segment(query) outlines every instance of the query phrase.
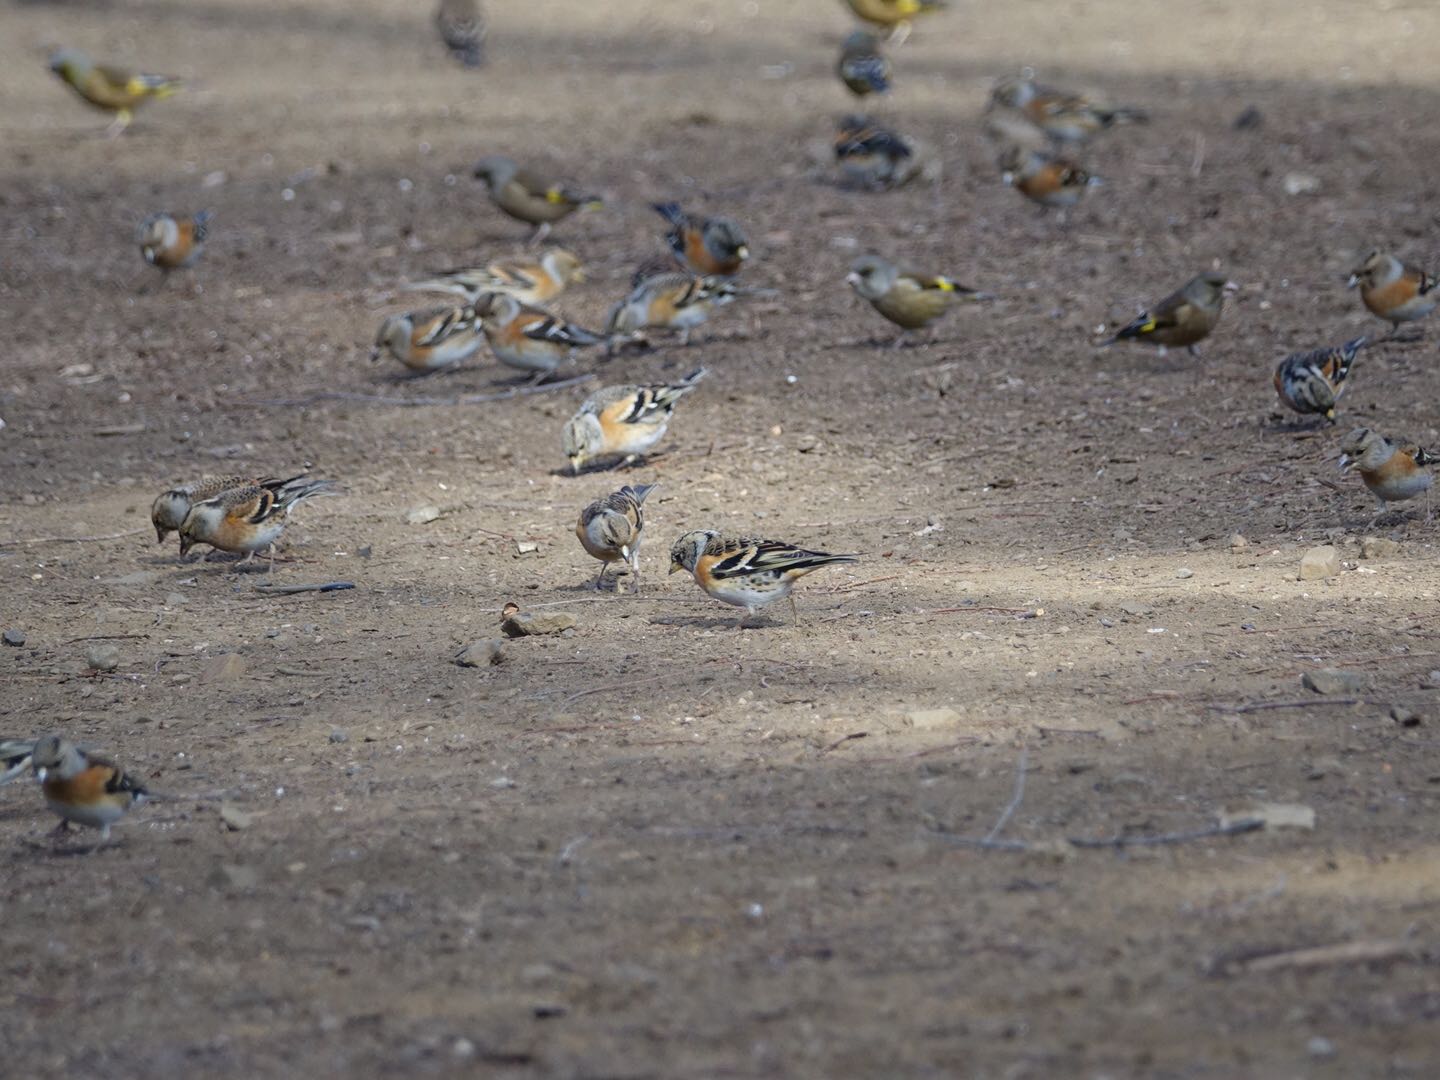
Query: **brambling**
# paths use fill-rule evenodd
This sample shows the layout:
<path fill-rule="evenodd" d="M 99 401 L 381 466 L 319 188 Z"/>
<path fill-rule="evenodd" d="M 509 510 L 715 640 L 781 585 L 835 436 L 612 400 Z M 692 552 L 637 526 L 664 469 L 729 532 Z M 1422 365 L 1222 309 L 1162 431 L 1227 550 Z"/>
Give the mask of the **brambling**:
<path fill-rule="evenodd" d="M 513 296 L 523 304 L 535 305 L 545 303 L 557 297 L 571 284 L 586 280 L 582 265 L 578 257 L 566 249 L 557 247 L 546 250 L 535 260 L 493 262 L 483 267 L 458 268 L 439 272 L 432 278 L 407 287 L 413 290 L 434 290 L 461 296 L 471 303 L 483 292 L 498 292 Z"/>
<path fill-rule="evenodd" d="M 574 349 L 600 345 L 606 339 L 541 309 L 525 305 L 513 297 L 502 293 L 484 293 L 478 298 L 474 307 L 482 322 L 483 332 L 496 358 L 506 365 L 531 373 L 537 383 L 552 375 L 561 365 L 572 360 Z"/>
<path fill-rule="evenodd" d="M 1011 146 L 1001 158 L 1002 178 L 1004 183 L 1014 187 L 1027 197 L 1043 207 L 1064 210 L 1074 206 L 1093 187 L 1101 185 L 1102 181 L 1084 170 L 1071 160 L 1028 147 Z"/>
<path fill-rule="evenodd" d="M 928 165 L 918 143 L 904 135 L 879 126 L 863 115 L 851 114 L 840 119 L 834 143 L 835 157 L 845 183 L 866 190 L 888 190 L 901 186 L 920 174 Z"/>
<path fill-rule="evenodd" d="M 284 488 L 304 479 L 304 473 L 285 480 L 269 477 L 223 476 L 204 476 L 200 480 L 164 491 L 153 501 L 151 517 L 157 532 L 157 542 L 163 544 L 169 533 L 179 529 L 194 504 L 217 496 L 224 492 L 237 488 L 254 486 L 267 488 L 278 493 Z"/>
<path fill-rule="evenodd" d="M 1440 462 L 1440 458 L 1415 444 L 1395 445 L 1378 433 L 1368 428 L 1356 428 L 1347 435 L 1341 445 L 1340 467 L 1342 471 L 1358 470 L 1367 489 L 1377 498 L 1378 510 L 1370 525 L 1374 525 L 1385 513 L 1387 503 L 1404 501 L 1425 493 L 1427 502 L 1426 521 L 1432 519 L 1428 496 L 1434 479 L 1423 467 Z"/>
<path fill-rule="evenodd" d="M 1194 278 L 1177 291 L 1165 297 L 1122 328 L 1111 338 L 1101 343 L 1100 347 L 1107 347 L 1121 340 L 1130 340 L 1158 345 L 1163 356 L 1167 346 L 1186 347 L 1192 355 L 1199 356 L 1196 344 L 1211 333 L 1220 319 L 1226 294 L 1239 288 L 1218 271 L 1207 271 Z"/>
<path fill-rule="evenodd" d="M 905 272 L 878 255 L 864 255 L 853 262 L 846 279 L 857 294 L 870 303 L 878 313 L 903 330 L 894 344 L 899 345 L 910 331 L 926 327 L 941 317 L 957 302 L 991 299 L 990 295 L 964 286 L 944 276 L 924 276 Z"/>
<path fill-rule="evenodd" d="M 664 437 L 678 401 L 692 391 L 708 372 L 703 366 L 675 384 L 644 385 L 620 385 L 603 388 L 587 398 L 562 430 L 562 447 L 575 475 L 589 461 L 602 457 L 620 456 L 625 465 L 647 452 Z"/>
<path fill-rule="evenodd" d="M 891 31 L 891 40 L 901 44 L 908 38 L 913 17 L 943 10 L 947 5 L 947 0 L 846 0 L 853 13 L 861 19 L 875 25 L 887 28 Z"/>
<path fill-rule="evenodd" d="M 689 345 L 691 330 L 707 321 L 714 308 L 732 302 L 741 291 L 731 282 L 721 278 L 692 276 L 685 273 L 663 273 L 643 279 L 626 297 L 611 308 L 606 323 L 607 355 L 613 354 L 619 340 L 627 335 L 634 341 L 648 328 L 679 329 L 681 345 Z"/>
<path fill-rule="evenodd" d="M 168 213 L 156 213 L 146 218 L 137 229 L 137 241 L 145 262 L 165 272 L 167 276 L 170 271 L 188 266 L 202 251 L 213 215 L 210 211 L 201 211 L 189 218 L 178 218 Z"/>
<path fill-rule="evenodd" d="M 837 74 L 846 87 L 857 97 L 862 98 L 870 94 L 884 94 L 890 90 L 891 64 L 880 50 L 879 39 L 865 30 L 855 30 L 844 40 L 837 64 Z"/>
<path fill-rule="evenodd" d="M 1367 344 L 1367 338 L 1362 336 L 1338 346 L 1293 354 L 1281 361 L 1274 374 L 1274 383 L 1277 394 L 1288 407 L 1302 415 L 1319 414 L 1333 424 L 1336 405 L 1346 386 L 1346 380 L 1359 350 Z"/>
<path fill-rule="evenodd" d="M 684 212 L 677 202 L 653 203 L 652 208 L 672 226 L 666 235 L 666 241 L 679 264 L 696 274 L 728 276 L 737 273 L 750 254 L 746 239 L 739 225 L 728 217 L 706 218 Z"/>
<path fill-rule="evenodd" d="M 114 119 L 107 131 L 109 137 L 118 136 L 131 123 L 133 110 L 153 99 L 167 98 L 179 88 L 180 80 L 171 77 L 146 74 L 133 74 L 114 67 L 96 64 L 81 51 L 63 48 L 52 55 L 49 62 L 50 70 L 61 78 L 84 100 L 97 108 L 114 114 Z"/>
<path fill-rule="evenodd" d="M 505 156 L 491 155 L 481 159 L 474 167 L 474 176 L 485 182 L 491 201 L 502 211 L 513 218 L 535 226 L 531 241 L 537 243 L 547 236 L 553 224 L 579 209 L 601 206 L 600 197 L 580 194 L 559 184 L 549 182 Z"/>
<path fill-rule="evenodd" d="M 1404 264 L 1393 255 L 1377 251 L 1371 253 L 1351 275 L 1348 282 L 1350 289 L 1359 286 L 1362 301 L 1373 314 L 1392 323 L 1392 337 L 1402 323 L 1418 320 L 1430 314 L 1440 303 L 1440 292 L 1436 288 L 1440 280 L 1421 269 Z"/>
<path fill-rule="evenodd" d="M 669 574 L 681 570 L 690 572 L 697 584 L 710 596 L 725 603 L 747 608 L 747 615 L 740 620 L 740 627 L 761 608 L 781 598 L 789 599 L 793 619 L 799 623 L 791 591 L 799 578 L 826 565 L 857 562 L 859 557 L 853 554 L 836 555 L 802 549 L 777 541 L 727 536 L 712 530 L 697 530 L 682 535 L 672 546 Z"/>
<path fill-rule="evenodd" d="M 214 549 L 247 555 L 240 565 L 251 562 L 258 551 L 269 548 L 270 561 L 269 572 L 274 569 L 274 545 L 281 537 L 291 511 L 310 498 L 339 494 L 330 480 L 297 478 L 276 488 L 252 485 L 230 489 L 206 500 L 195 502 L 179 527 L 181 557 L 196 543 L 208 544 Z"/>
<path fill-rule="evenodd" d="M 483 47 L 488 30 L 488 26 L 478 0 L 440 0 L 434 14 L 435 25 L 441 39 L 454 59 L 470 68 L 480 67 L 483 62 Z"/>
<path fill-rule="evenodd" d="M 1084 96 L 1040 86 L 1027 76 L 1008 76 L 998 80 L 990 95 L 986 111 L 1011 110 L 1023 116 L 1053 139 L 1063 142 L 1083 141 L 1099 131 L 1121 123 L 1148 121 L 1147 114 L 1143 110 L 1127 107 L 1112 107 L 1089 99 Z"/>
<path fill-rule="evenodd" d="M 643 502 L 657 484 L 644 484 L 623 487 L 618 491 L 592 503 L 581 512 L 575 530 L 580 543 L 589 554 L 603 563 L 593 587 L 599 592 L 611 563 L 623 561 L 628 564 L 631 576 L 638 587 L 639 577 L 639 551 L 644 529 Z"/>
<path fill-rule="evenodd" d="M 87 753 L 62 737 L 50 735 L 41 738 L 34 745 L 32 768 L 41 786 L 48 807 L 62 819 L 61 830 L 71 823 L 101 830 L 98 846 L 109 840 L 111 826 L 129 811 L 145 802 L 149 794 L 140 782 L 106 759 Z"/>
<path fill-rule="evenodd" d="M 10 783 L 30 767 L 35 740 L 0 739 L 0 786 Z"/>
<path fill-rule="evenodd" d="M 373 363 L 386 350 L 407 368 L 416 373 L 430 373 L 451 367 L 472 356 L 480 347 L 483 340 L 481 322 L 473 307 L 467 305 L 434 308 L 390 316 L 384 320 L 377 334 L 370 358 Z"/>

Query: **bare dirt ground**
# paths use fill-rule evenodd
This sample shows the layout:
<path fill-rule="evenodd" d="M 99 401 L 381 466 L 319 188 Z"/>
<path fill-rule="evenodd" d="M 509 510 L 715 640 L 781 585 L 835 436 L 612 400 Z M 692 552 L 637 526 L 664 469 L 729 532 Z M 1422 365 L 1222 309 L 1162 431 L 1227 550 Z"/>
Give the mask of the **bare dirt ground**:
<path fill-rule="evenodd" d="M 492 5 L 491 65 L 476 75 L 445 61 L 419 2 L 120 1 L 0 7 L 0 307 L 8 337 L 0 367 L 0 623 L 27 636 L 0 656 L 0 732 L 60 731 L 111 753 L 171 799 L 140 808 L 96 855 L 71 855 L 29 782 L 0 790 L 0 1072 L 43 1076 L 480 1075 L 509 1076 L 1429 1077 L 1440 1069 L 1440 887 L 1435 528 L 1414 510 L 1389 559 L 1357 561 L 1370 500 L 1334 463 L 1350 422 L 1436 440 L 1434 340 L 1365 353 L 1338 432 L 1279 429 L 1269 372 L 1283 353 L 1380 330 L 1341 285 L 1353 259 L 1377 243 L 1435 267 L 1436 9 L 1393 3 L 958 3 L 899 49 L 890 119 L 941 147 L 944 183 L 875 197 L 836 190 L 808 154 L 848 103 L 830 68 L 849 15 L 829 1 Z M 670 196 L 744 221 L 759 256 L 748 277 L 782 294 L 728 310 L 688 348 L 625 357 L 588 385 L 484 404 L 418 407 L 313 397 L 322 390 L 405 399 L 502 391 L 510 376 L 490 362 L 410 384 L 365 357 L 406 276 L 517 251 L 522 232 L 481 199 L 468 166 L 495 150 L 539 162 L 608 194 L 611 206 L 556 230 L 591 267 L 562 310 L 593 325 L 659 239 L 649 200 Z M 1150 108 L 1155 122 L 1107 135 L 1086 156 L 1109 185 L 1063 229 L 1000 185 L 977 118 L 991 78 L 1023 66 Z M 348 491 L 301 514 L 277 582 L 354 581 L 352 592 L 267 598 L 227 562 L 181 563 L 149 533 L 148 502 L 161 487 L 210 471 L 280 471 L 308 463 Z M 798 628 L 780 611 L 750 629 L 664 566 L 674 536 L 708 525 L 866 555 L 802 586 Z M 682 407 L 661 455 L 625 475 L 562 476 L 559 425 L 596 384 L 673 377 L 703 362 L 713 375 Z M 890 330 L 842 284 L 848 260 L 865 248 L 896 254 L 997 293 L 913 349 L 878 348 Z M 1243 285 L 1201 360 L 1089 346 L 1094 333 L 1217 260 Z M 44 71 L 45 48 L 59 42 L 193 80 L 118 140 Z M 597 597 L 571 528 L 579 507 L 622 481 L 655 481 L 642 593 Z M 194 271 L 157 290 L 130 237 L 144 213 L 215 210 L 213 245 Z M 1191 831 L 1254 802 L 1308 805 L 1315 825 L 1157 847 L 1067 850 L 1062 840 Z M 496 667 L 455 667 L 456 648 L 495 633 L 510 600 L 579 617 L 573 636 L 508 642 Z M 973 850 L 952 837 L 986 835 L 1011 800 L 1022 751 L 1026 788 L 1002 835 L 1037 851 Z M 1349 706 L 1300 688 L 1300 674 L 1327 666 L 1359 673 Z M 1348 570 L 1324 582 L 1295 580 L 1302 551 L 1332 540 Z M 86 675 L 91 637 L 120 650 L 114 674 Z M 240 832 L 221 823 L 220 795 L 254 817 Z M 1287 196 L 1287 173 L 1314 175 L 1318 194 Z M 243 657 L 240 679 L 213 678 L 216 656 Z M 412 526 L 406 512 L 428 503 L 444 516 Z M 1253 104 L 1264 125 L 1231 130 Z"/>

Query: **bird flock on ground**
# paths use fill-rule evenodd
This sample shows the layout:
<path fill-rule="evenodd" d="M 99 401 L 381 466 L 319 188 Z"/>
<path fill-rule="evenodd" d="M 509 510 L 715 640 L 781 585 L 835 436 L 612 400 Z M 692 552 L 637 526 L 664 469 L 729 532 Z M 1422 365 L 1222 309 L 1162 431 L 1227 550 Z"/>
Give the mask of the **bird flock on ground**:
<path fill-rule="evenodd" d="M 569 322 L 551 307 L 570 286 L 585 281 L 583 261 L 568 247 L 429 273 L 404 289 L 448 295 L 452 302 L 388 316 L 374 338 L 372 360 L 388 355 L 417 377 L 455 368 L 487 346 L 497 360 L 535 384 L 556 376 L 582 350 L 602 349 L 606 360 L 627 348 L 652 345 L 646 332 L 673 331 L 679 347 L 723 305 L 775 291 L 740 283 L 753 254 L 741 225 L 730 217 L 702 215 L 669 201 L 652 204 L 665 225 L 666 258 L 644 260 L 598 331 Z M 1075 159 L 1094 135 L 1148 119 L 1143 110 L 1043 86 L 1028 71 L 996 80 L 983 116 L 1002 182 L 1060 219 L 1103 183 Z M 341 494 L 335 483 L 303 473 L 283 479 L 265 475 L 207 476 L 163 491 L 151 506 L 158 542 L 178 533 L 182 559 L 196 544 L 252 559 L 278 543 L 294 509 L 311 499 Z M 1386 252 L 1374 251 L 1348 279 L 1369 311 L 1392 325 L 1390 335 L 1290 354 L 1274 370 L 1278 399 L 1301 416 L 1333 422 L 1359 352 L 1378 341 L 1398 340 L 1400 326 L 1425 318 L 1440 304 L 1440 280 Z M 752 614 L 784 598 L 798 622 L 792 591 L 799 578 L 828 565 L 855 562 L 860 556 L 808 550 L 784 542 L 696 529 L 673 541 L 669 570 L 687 572 L 707 595 Z M 703 367 L 670 384 L 606 386 L 587 397 L 561 430 L 559 443 L 573 475 L 597 466 L 627 466 L 651 452 L 665 436 L 678 406 L 708 375 Z M 104 843 L 113 823 L 148 796 L 144 786 L 114 764 L 53 734 L 37 740 L 0 739 L 0 786 L 31 770 L 61 822 L 98 828 Z M 869 252 L 852 261 L 844 280 L 899 332 L 897 346 L 931 327 L 953 307 L 992 298 L 943 274 L 919 272 Z M 878 193 L 938 176 L 938 159 L 924 142 L 858 112 L 840 117 L 832 145 L 837 183 L 849 189 Z M 886 95 L 896 75 L 886 49 L 904 44 L 916 20 L 943 12 L 946 0 L 843 0 L 864 25 L 842 40 L 835 73 L 857 101 Z M 604 205 L 602 198 L 499 153 L 479 159 L 472 172 L 498 211 L 529 227 L 532 247 L 573 214 Z M 1191 351 L 1215 330 L 1234 284 L 1218 269 L 1205 269 L 1095 345 L 1131 342 Z M 580 547 L 602 565 L 593 587 L 601 590 L 612 567 L 638 587 L 646 501 L 658 484 L 628 484 L 584 506 L 574 528 Z M 1388 505 L 1429 493 L 1436 455 L 1359 427 L 1342 439 L 1340 466 L 1357 470 L 1383 513 Z M 108 136 L 123 134 L 138 107 L 179 91 L 180 80 L 97 64 L 75 49 L 54 53 L 49 67 L 86 102 L 112 115 Z M 213 215 L 204 210 L 190 214 L 154 213 L 139 225 L 137 237 L 143 260 L 167 276 L 195 263 L 208 239 Z M 488 27 L 478 0 L 441 0 L 433 16 L 436 30 L 455 61 L 472 68 L 483 66 Z"/>

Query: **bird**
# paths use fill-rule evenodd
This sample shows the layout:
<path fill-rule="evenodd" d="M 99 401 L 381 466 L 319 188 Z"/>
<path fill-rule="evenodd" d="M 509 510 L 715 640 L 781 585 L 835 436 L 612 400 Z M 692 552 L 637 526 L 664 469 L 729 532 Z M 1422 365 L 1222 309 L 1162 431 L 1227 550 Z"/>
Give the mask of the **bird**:
<path fill-rule="evenodd" d="M 914 17 L 943 10 L 947 5 L 947 0 L 845 0 L 853 13 L 859 18 L 874 25 L 890 29 L 892 42 L 902 43 L 909 37 L 911 22 Z"/>
<path fill-rule="evenodd" d="M 695 388 L 708 372 L 702 366 L 675 384 L 619 385 L 601 388 L 586 399 L 562 430 L 562 447 L 575 475 L 588 462 L 601 457 L 620 456 L 626 464 L 646 453 L 664 437 L 678 401 Z"/>
<path fill-rule="evenodd" d="M 1226 294 L 1239 288 L 1218 271 L 1207 271 L 1190 280 L 1180 289 L 1164 298 L 1123 327 L 1112 337 L 1101 343 L 1100 347 L 1107 347 L 1121 340 L 1130 340 L 1160 345 L 1163 356 L 1166 346 L 1186 347 L 1191 354 L 1197 356 L 1196 344 L 1212 332 L 1220 319 Z"/>
<path fill-rule="evenodd" d="M 1346 380 L 1359 350 L 1367 344 L 1367 337 L 1361 336 L 1341 345 L 1292 354 L 1280 362 L 1274 374 L 1274 383 L 1277 394 L 1288 407 L 1301 415 L 1318 414 L 1334 424 L 1337 402 L 1347 385 Z"/>
<path fill-rule="evenodd" d="M 932 164 L 919 143 L 908 137 L 880 126 L 864 115 L 850 114 L 839 119 L 834 144 L 834 154 L 844 182 L 850 186 L 875 191 L 888 190 L 901 186 L 919 175 L 932 171 Z"/>
<path fill-rule="evenodd" d="M 304 473 L 283 480 L 267 476 L 204 476 L 200 480 L 163 491 L 152 503 L 151 519 L 157 533 L 157 542 L 163 544 L 170 532 L 178 531 L 193 505 L 237 488 L 250 487 L 262 487 L 277 493 L 288 487 L 304 480 Z"/>
<path fill-rule="evenodd" d="M 880 50 L 880 42 L 876 36 L 864 30 L 855 30 L 843 42 L 837 65 L 837 74 L 846 87 L 859 99 L 871 94 L 886 94 L 890 88 L 891 64 Z"/>
<path fill-rule="evenodd" d="M 1064 210 L 1074 206 L 1092 187 L 1100 186 L 1103 181 L 1087 172 L 1072 160 L 1027 147 L 1011 146 L 1001 158 L 1002 180 L 1042 207 Z"/>
<path fill-rule="evenodd" d="M 32 768 L 41 786 L 48 807 L 62 819 L 61 831 L 70 823 L 100 829 L 100 838 L 97 847 L 109 840 L 111 826 L 132 809 L 144 803 L 150 795 L 143 784 L 108 760 L 85 752 L 68 740 L 56 735 L 47 735 L 35 741 L 32 757 Z"/>
<path fill-rule="evenodd" d="M 531 241 L 537 244 L 547 236 L 553 224 L 579 209 L 600 206 L 603 201 L 597 196 L 582 194 L 561 184 L 550 182 L 505 156 L 492 155 L 481 158 L 474 168 L 474 176 L 485 183 L 491 200 L 499 209 L 511 217 L 534 226 Z"/>
<path fill-rule="evenodd" d="M 1352 430 L 1341 443 L 1340 471 L 1358 470 L 1366 487 L 1377 499 L 1378 511 L 1367 527 L 1373 526 L 1386 512 L 1387 503 L 1404 501 L 1425 493 L 1427 502 L 1426 521 L 1430 520 L 1429 492 L 1433 481 L 1432 475 L 1423 467 L 1440 463 L 1440 456 L 1413 444 L 1397 445 L 1371 429 L 1361 427 Z"/>
<path fill-rule="evenodd" d="M 371 351 L 372 363 L 385 350 L 413 373 L 426 374 L 453 367 L 477 352 L 484 340 L 481 321 L 472 306 L 461 305 L 439 307 L 389 316 L 381 324 Z"/>
<path fill-rule="evenodd" d="M 471 303 L 483 292 L 498 292 L 513 296 L 523 304 L 538 305 L 554 300 L 571 284 L 585 281 L 582 261 L 568 249 L 556 247 L 545 250 L 536 259 L 497 261 L 482 267 L 465 267 L 436 272 L 428 279 L 406 287 L 411 290 L 423 290 L 444 292 L 463 297 Z"/>
<path fill-rule="evenodd" d="M 685 273 L 667 272 L 645 278 L 632 288 L 631 292 L 611 308 L 606 323 L 607 352 L 612 353 L 620 339 L 628 335 L 633 340 L 647 328 L 679 329 L 681 345 L 689 345 L 691 330 L 707 321 L 714 308 L 728 304 L 741 293 L 735 284 L 723 278 L 695 277 Z"/>
<path fill-rule="evenodd" d="M 1130 107 L 1112 107 L 1081 95 L 1040 86 L 1032 78 L 1023 75 L 1004 77 L 996 81 L 987 104 L 987 113 L 1010 111 L 1023 117 L 1058 142 L 1077 142 L 1087 139 L 1099 131 L 1123 123 L 1143 123 L 1149 119 L 1143 110 Z"/>
<path fill-rule="evenodd" d="M 330 480 L 298 478 L 276 489 L 260 485 L 251 485 L 230 489 L 206 500 L 195 502 L 180 526 L 180 552 L 183 557 L 195 543 L 205 543 L 215 549 L 247 555 L 240 565 L 251 562 L 258 551 L 268 548 L 270 557 L 269 572 L 274 569 L 274 545 L 283 533 L 290 512 L 309 498 L 339 494 Z"/>
<path fill-rule="evenodd" d="M 152 214 L 143 220 L 137 230 L 137 242 L 145 262 L 163 271 L 167 278 L 170 271 L 188 266 L 199 256 L 207 239 L 209 224 L 214 215 L 209 211 L 203 210 L 189 217 L 177 216 L 163 212 Z"/>
<path fill-rule="evenodd" d="M 10 783 L 30 767 L 35 740 L 0 738 L 0 786 Z"/>
<path fill-rule="evenodd" d="M 84 52 L 69 48 L 56 51 L 49 59 L 50 70 L 62 79 L 84 100 L 99 109 L 112 113 L 115 119 L 105 133 L 110 137 L 118 136 L 130 123 L 135 109 L 153 99 L 162 99 L 175 93 L 180 88 L 180 79 L 150 74 L 133 74 L 111 66 L 95 64 Z"/>
<path fill-rule="evenodd" d="M 484 335 L 497 359 L 508 366 L 530 373 L 535 384 L 542 381 L 572 359 L 574 350 L 604 343 L 604 337 L 568 322 L 542 309 L 523 304 L 511 296 L 501 293 L 483 293 L 475 302 L 474 309 L 481 319 Z"/>
<path fill-rule="evenodd" d="M 945 276 L 920 275 L 904 271 L 880 256 L 868 253 L 852 263 L 846 280 L 858 295 L 869 302 L 879 314 L 903 329 L 895 343 L 899 345 L 910 331 L 926 327 L 941 317 L 957 302 L 990 299 L 990 295 L 964 286 Z"/>
<path fill-rule="evenodd" d="M 638 587 L 639 579 L 639 550 L 643 535 L 644 524 L 643 505 L 646 498 L 657 484 L 626 485 L 617 491 L 588 505 L 580 514 L 575 531 L 583 548 L 603 564 L 593 587 L 599 592 L 611 563 L 623 561 L 628 564 L 632 578 Z"/>
<path fill-rule="evenodd" d="M 1402 323 L 1418 320 L 1430 314 L 1440 303 L 1440 279 L 1421 269 L 1404 264 L 1390 253 L 1373 251 L 1350 276 L 1348 282 L 1350 288 L 1359 287 L 1362 301 L 1373 314 L 1392 323 L 1392 338 Z"/>
<path fill-rule="evenodd" d="M 483 46 L 488 32 L 488 25 L 478 0 L 440 0 L 433 17 L 438 34 L 453 58 L 466 67 L 475 68 L 482 66 L 484 58 Z"/>
<path fill-rule="evenodd" d="M 672 226 L 666 235 L 666 241 L 679 264 L 697 275 L 728 276 L 737 273 L 751 254 L 741 227 L 731 217 L 708 218 L 687 213 L 675 202 L 652 203 L 652 208 Z"/>
<path fill-rule="evenodd" d="M 860 556 L 853 554 L 833 554 L 803 549 L 779 541 L 728 536 L 713 530 L 696 530 L 684 534 L 673 543 L 669 574 L 681 570 L 690 572 L 699 587 L 712 597 L 725 603 L 746 608 L 748 614 L 737 624 L 743 628 L 745 620 L 764 606 L 782 598 L 789 600 L 794 621 L 799 621 L 791 591 L 799 578 L 826 565 L 857 562 Z"/>

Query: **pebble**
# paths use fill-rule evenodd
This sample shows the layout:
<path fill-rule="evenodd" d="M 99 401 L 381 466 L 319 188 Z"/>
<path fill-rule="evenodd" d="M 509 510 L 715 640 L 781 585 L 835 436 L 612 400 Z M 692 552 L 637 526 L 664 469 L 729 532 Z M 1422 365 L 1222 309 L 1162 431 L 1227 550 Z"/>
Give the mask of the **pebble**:
<path fill-rule="evenodd" d="M 90 670 L 100 672 L 110 672 L 116 670 L 120 663 L 119 648 L 112 643 L 96 643 L 89 647 L 86 654 L 87 664 Z"/>
<path fill-rule="evenodd" d="M 349 735 L 345 730 L 336 728 L 330 733 L 328 738 L 330 743 L 335 744 L 343 744 L 349 742 Z"/>
<path fill-rule="evenodd" d="M 1188 579 L 1193 577 L 1195 573 L 1191 569 L 1182 567 L 1176 570 L 1175 575 L 1176 579 Z"/>
<path fill-rule="evenodd" d="M 521 611 L 508 616 L 502 624 L 501 629 L 507 636 L 512 637 L 559 634 L 578 625 L 578 618 L 573 614 L 562 612 L 531 613 Z"/>
<path fill-rule="evenodd" d="M 406 515 L 405 519 L 409 524 L 416 525 L 426 524 L 434 521 L 441 517 L 441 510 L 432 504 L 411 509 Z"/>
<path fill-rule="evenodd" d="M 166 607 L 175 607 L 183 605 L 189 601 L 185 595 L 178 592 L 169 592 L 166 597 L 164 603 Z"/>
<path fill-rule="evenodd" d="M 1388 558 L 1397 555 L 1401 549 L 1401 544 L 1391 539 L 1380 537 L 1364 537 L 1361 542 L 1361 551 L 1360 558 L 1368 560 L 1375 560 Z"/>
<path fill-rule="evenodd" d="M 1317 194 L 1320 190 L 1321 184 L 1320 179 L 1310 174 L 1295 172 L 1290 172 L 1284 177 L 1282 183 L 1284 189 L 1287 194 L 1293 196 Z"/>
<path fill-rule="evenodd" d="M 455 654 L 454 661 L 457 665 L 464 667 L 480 667 L 499 664 L 504 660 L 503 641 L 496 639 L 481 639 L 463 647 Z"/>
<path fill-rule="evenodd" d="M 1311 1056 L 1319 1058 L 1326 1058 L 1334 1056 L 1336 1052 L 1336 1047 L 1332 1041 L 1325 1037 L 1317 1036 L 1307 1040 L 1306 1047 L 1307 1051 Z"/>
<path fill-rule="evenodd" d="M 201 681 L 205 683 L 216 683 L 237 680 L 245 674 L 248 666 L 245 658 L 236 653 L 228 653 L 213 658 L 205 667 L 201 675 Z"/>
<path fill-rule="evenodd" d="M 1243 554 L 1249 549 L 1250 545 L 1247 539 L 1239 533 L 1233 533 L 1229 540 L 1229 547 L 1232 554 Z"/>
<path fill-rule="evenodd" d="M 252 866 L 233 864 L 222 864 L 210 877 L 211 884 L 221 888 L 227 888 L 238 891 L 251 890 L 259 885 L 259 874 Z"/>
<path fill-rule="evenodd" d="M 1338 576 L 1342 570 L 1337 550 L 1333 545 L 1324 545 L 1309 549 L 1303 555 L 1299 571 L 1299 580 L 1314 580 Z"/>
<path fill-rule="evenodd" d="M 946 729 L 951 728 L 959 724 L 962 718 L 960 713 L 953 708 L 944 707 L 930 709 L 914 710 L 907 713 L 905 719 L 916 731 Z"/>
<path fill-rule="evenodd" d="M 219 813 L 222 820 L 230 831 L 240 831 L 249 827 L 253 822 L 253 815 L 243 810 L 234 803 L 226 801 L 221 803 Z"/>
<path fill-rule="evenodd" d="M 16 629 L 6 629 L 0 638 L 6 646 L 13 647 L 22 647 L 26 642 L 26 635 L 22 630 Z"/>
<path fill-rule="evenodd" d="M 1391 708 L 1389 714 L 1392 720 L 1404 727 L 1413 727 L 1420 726 L 1422 722 L 1421 717 L 1410 709 L 1396 705 Z"/>
<path fill-rule="evenodd" d="M 1330 695 L 1358 691 L 1365 686 L 1365 678 L 1361 673 L 1333 668 L 1325 668 L 1303 673 L 1301 679 L 1302 685 L 1313 692 L 1324 695 Z"/>

